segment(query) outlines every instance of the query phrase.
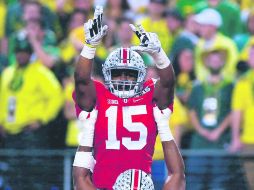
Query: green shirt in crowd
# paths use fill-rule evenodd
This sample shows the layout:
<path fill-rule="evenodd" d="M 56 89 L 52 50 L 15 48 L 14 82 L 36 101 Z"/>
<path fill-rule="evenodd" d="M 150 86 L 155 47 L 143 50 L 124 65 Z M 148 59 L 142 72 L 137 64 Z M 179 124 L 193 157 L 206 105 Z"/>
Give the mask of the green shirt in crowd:
<path fill-rule="evenodd" d="M 233 83 L 229 81 L 222 81 L 221 83 L 216 85 L 212 85 L 207 83 L 199 83 L 195 84 L 193 88 L 188 102 L 188 106 L 190 110 L 195 110 L 198 120 L 202 127 L 208 130 L 215 130 L 230 112 L 231 96 L 233 88 Z M 223 149 L 225 144 L 229 142 L 230 133 L 227 129 L 218 140 L 219 141 L 213 142 L 206 139 L 197 133 L 194 133 L 191 142 L 191 148 L 202 149 L 206 148 L 215 149 Z"/>

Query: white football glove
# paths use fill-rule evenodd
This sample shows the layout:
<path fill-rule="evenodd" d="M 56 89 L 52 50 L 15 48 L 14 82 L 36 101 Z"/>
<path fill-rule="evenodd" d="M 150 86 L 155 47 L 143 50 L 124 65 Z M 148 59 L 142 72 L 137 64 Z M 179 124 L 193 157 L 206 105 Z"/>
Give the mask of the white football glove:
<path fill-rule="evenodd" d="M 151 54 L 159 53 L 161 49 L 161 44 L 156 33 L 146 32 L 140 23 L 136 27 L 132 24 L 128 25 L 131 27 L 132 31 L 136 34 L 140 41 L 140 45 L 138 46 L 134 46 L 133 45 L 132 50 L 137 51 L 145 52 Z"/>
<path fill-rule="evenodd" d="M 108 28 L 108 26 L 106 25 L 102 26 L 102 24 L 103 8 L 100 6 L 96 6 L 95 12 L 94 13 L 94 17 L 93 19 L 89 19 L 84 25 L 85 36 L 86 40 L 85 39 L 85 44 L 80 54 L 82 56 L 88 59 L 93 59 L 95 55 L 96 49 L 96 45 L 97 47 L 100 43 L 104 35 L 105 36 L 106 35 Z"/>
<path fill-rule="evenodd" d="M 140 52 L 144 52 L 148 53 L 154 58 L 156 67 L 160 69 L 163 69 L 169 66 L 170 62 L 170 61 L 161 46 L 161 42 L 160 42 L 156 33 L 148 32 L 145 31 L 141 24 L 138 24 L 136 27 L 132 24 L 129 25 L 135 34 L 136 34 L 140 41 L 140 45 L 131 47 L 132 50 Z"/>
<path fill-rule="evenodd" d="M 103 6 L 96 6 L 95 12 L 94 13 L 94 17 L 93 19 L 89 19 L 84 25 L 84 26 L 86 41 L 87 44 L 92 46 L 95 47 L 99 45 L 103 37 L 104 36 L 106 35 L 108 28 L 108 26 L 106 25 L 102 26 Z"/>

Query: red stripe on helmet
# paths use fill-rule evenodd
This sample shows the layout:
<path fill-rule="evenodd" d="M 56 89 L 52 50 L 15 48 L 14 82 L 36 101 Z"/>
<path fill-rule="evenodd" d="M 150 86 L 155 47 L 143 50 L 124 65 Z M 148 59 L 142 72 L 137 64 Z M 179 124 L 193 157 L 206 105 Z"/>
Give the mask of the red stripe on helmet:
<path fill-rule="evenodd" d="M 123 55 L 122 59 L 122 62 L 125 64 L 127 64 L 128 58 L 128 53 L 129 53 L 127 49 L 125 48 L 121 49 L 124 51 L 122 51 L 123 53 L 122 57 Z"/>
<path fill-rule="evenodd" d="M 139 175 L 141 175 L 140 170 L 134 169 L 133 174 L 133 178 L 132 185 L 133 183 L 132 190 L 139 190 L 140 186 L 140 184 L 141 176 Z"/>

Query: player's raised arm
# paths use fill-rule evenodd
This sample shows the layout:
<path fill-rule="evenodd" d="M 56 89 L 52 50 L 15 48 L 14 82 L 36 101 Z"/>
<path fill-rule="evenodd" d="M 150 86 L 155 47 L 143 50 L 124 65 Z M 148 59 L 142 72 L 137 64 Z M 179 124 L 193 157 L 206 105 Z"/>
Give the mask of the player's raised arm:
<path fill-rule="evenodd" d="M 94 13 L 94 18 L 87 21 L 84 25 L 85 35 L 86 41 L 82 50 L 75 68 L 75 83 L 76 101 L 79 106 L 82 110 L 91 111 L 95 104 L 96 100 L 96 96 L 94 84 L 92 78 L 91 80 L 92 65 L 96 50 L 96 48 L 100 43 L 104 35 L 107 33 L 108 25 L 102 26 L 102 21 L 103 9 L 101 6 L 97 6 Z"/>
<path fill-rule="evenodd" d="M 175 78 L 174 71 L 169 59 L 164 51 L 161 46 L 161 44 L 156 33 L 146 32 L 140 24 L 135 27 L 134 25 L 130 25 L 130 26 L 140 40 L 140 44 L 141 45 L 132 47 L 132 49 L 141 52 L 145 52 L 150 54 L 154 59 L 158 74 L 160 78 L 156 84 L 154 93 L 154 97 L 156 101 L 156 102 L 160 109 L 164 109 L 168 107 L 173 101 L 174 93 Z"/>
<path fill-rule="evenodd" d="M 95 54 L 96 48 L 99 44 L 101 40 L 106 33 L 108 26 L 102 26 L 102 18 L 103 10 L 101 6 L 97 6 L 95 10 L 94 16 L 93 20 L 88 20 L 88 22 L 84 24 L 85 34 L 86 40 L 75 69 L 75 100 L 78 105 L 83 111 L 79 114 L 78 119 L 82 122 L 84 126 L 82 131 L 78 149 L 77 149 L 73 165 L 73 173 L 74 189 L 77 190 L 96 190 L 96 189 L 92 182 L 91 177 L 91 172 L 94 166 L 94 159 L 92 154 L 92 150 L 94 133 L 94 127 L 97 117 L 97 111 L 93 109 L 95 105 L 96 101 L 96 94 L 93 80 L 91 78 L 92 65 Z M 85 111 L 91 111 L 88 119 L 89 112 Z"/>

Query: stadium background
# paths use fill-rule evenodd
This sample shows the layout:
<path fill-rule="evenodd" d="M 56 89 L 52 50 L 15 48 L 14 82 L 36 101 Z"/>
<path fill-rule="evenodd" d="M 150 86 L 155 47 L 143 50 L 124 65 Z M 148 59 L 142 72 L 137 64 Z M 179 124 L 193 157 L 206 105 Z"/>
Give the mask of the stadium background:
<path fill-rule="evenodd" d="M 68 190 L 72 188 L 71 173 L 71 164 L 78 141 L 78 135 L 80 123 L 76 120 L 74 107 L 71 95 L 74 88 L 73 75 L 75 63 L 85 39 L 83 29 L 83 23 L 92 17 L 94 5 L 100 4 L 104 6 L 105 23 L 109 26 L 110 30 L 102 44 L 97 50 L 94 67 L 93 77 L 101 81 L 101 66 L 111 49 L 121 46 L 128 46 L 139 42 L 129 29 L 128 23 L 141 22 L 146 30 L 157 33 L 162 43 L 163 48 L 170 58 L 175 69 L 176 75 L 176 94 L 173 114 L 169 124 L 184 157 L 186 168 L 187 189 L 209 189 L 213 190 L 226 189 L 246 190 L 253 189 L 254 177 L 254 122 L 252 118 L 254 114 L 254 93 L 249 96 L 247 105 L 251 105 L 249 115 L 243 115 L 241 141 L 245 145 L 241 152 L 229 152 L 231 137 L 230 128 L 215 140 L 208 141 L 193 141 L 198 138 L 199 132 L 190 120 L 190 111 L 196 99 L 192 100 L 190 95 L 197 80 L 206 82 L 209 71 L 203 66 L 207 56 L 212 52 L 222 52 L 222 57 L 226 65 L 221 72 L 224 81 L 231 80 L 235 85 L 243 77 L 248 75 L 252 82 L 254 75 L 250 75 L 253 69 L 250 63 L 254 58 L 249 51 L 254 45 L 254 1 L 248 0 L 124 0 L 0 0 L 0 130 L 0 189 L 7 190 L 22 189 L 26 190 L 33 189 Z M 160 190 L 167 175 L 160 142 L 158 138 L 154 155 L 153 172 L 153 178 L 156 188 Z M 222 105 L 230 110 L 245 109 L 243 102 L 249 92 L 237 86 L 233 88 L 232 96 L 237 98 L 228 97 L 229 104 Z M 196 16 L 209 8 L 214 8 L 220 15 L 223 22 L 220 26 L 218 18 L 203 14 L 205 20 L 198 20 Z M 29 64 L 20 68 L 16 56 L 19 51 L 24 51 L 30 55 Z M 206 41 L 201 31 L 207 25 L 211 26 L 217 40 Z M 152 58 L 147 55 L 142 55 L 148 67 L 148 77 L 156 76 Z M 217 111 L 213 116 L 219 117 Z"/>

